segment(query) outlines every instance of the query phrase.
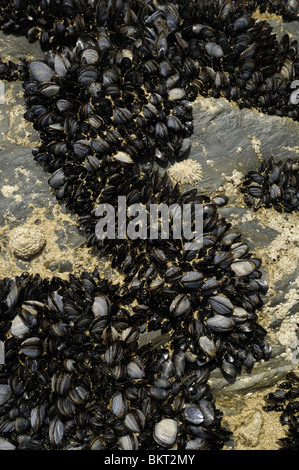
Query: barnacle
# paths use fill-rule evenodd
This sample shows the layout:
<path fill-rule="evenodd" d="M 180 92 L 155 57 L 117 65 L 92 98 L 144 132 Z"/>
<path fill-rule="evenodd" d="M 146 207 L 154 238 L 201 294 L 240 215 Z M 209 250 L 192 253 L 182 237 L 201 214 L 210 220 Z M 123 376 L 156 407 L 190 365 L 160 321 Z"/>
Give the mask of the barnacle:
<path fill-rule="evenodd" d="M 182 161 L 177 162 L 170 166 L 168 172 L 171 178 L 176 182 L 182 184 L 196 185 L 202 178 L 202 168 L 200 164 L 196 161 L 191 159 L 187 159 Z"/>
<path fill-rule="evenodd" d="M 29 259 L 38 254 L 42 251 L 46 243 L 46 240 L 42 231 L 37 227 L 24 225 L 17 227 L 10 232 L 9 237 L 9 245 L 14 255 L 18 258 L 25 259 Z"/>

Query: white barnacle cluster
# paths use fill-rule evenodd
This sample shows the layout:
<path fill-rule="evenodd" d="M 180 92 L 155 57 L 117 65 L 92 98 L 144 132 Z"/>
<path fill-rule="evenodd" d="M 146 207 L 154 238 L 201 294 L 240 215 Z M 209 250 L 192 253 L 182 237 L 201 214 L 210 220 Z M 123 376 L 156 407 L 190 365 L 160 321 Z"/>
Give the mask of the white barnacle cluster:
<path fill-rule="evenodd" d="M 198 183 L 202 178 L 202 168 L 200 164 L 196 161 L 191 159 L 187 159 L 174 164 L 169 168 L 168 172 L 170 176 L 176 183 L 194 185 Z"/>
<path fill-rule="evenodd" d="M 17 227 L 11 231 L 9 241 L 9 245 L 11 250 L 15 257 L 22 259 L 27 260 L 31 258 L 41 252 L 45 245 L 46 241 L 43 233 L 40 229 L 36 227 L 28 226 L 24 225 L 24 226 Z"/>

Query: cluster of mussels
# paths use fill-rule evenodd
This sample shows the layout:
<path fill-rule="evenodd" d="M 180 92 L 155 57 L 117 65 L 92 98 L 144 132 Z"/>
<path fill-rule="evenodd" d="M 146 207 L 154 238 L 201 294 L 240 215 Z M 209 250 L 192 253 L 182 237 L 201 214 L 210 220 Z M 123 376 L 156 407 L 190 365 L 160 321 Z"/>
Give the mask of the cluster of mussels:
<path fill-rule="evenodd" d="M 244 200 L 248 206 L 257 210 L 261 207 L 273 207 L 280 212 L 291 212 L 299 210 L 299 160 L 288 159 L 284 162 L 282 161 L 274 162 L 273 156 L 267 161 L 263 161 L 258 171 L 250 171 L 246 176 L 242 184 L 241 190 L 244 194 Z"/>
<path fill-rule="evenodd" d="M 49 184 L 58 199 L 76 214 L 89 243 L 109 255 L 113 266 L 124 276 L 122 281 L 114 285 L 96 273 L 71 276 L 69 281 L 43 279 L 26 275 L 0 281 L 1 303 L 0 339 L 5 345 L 5 364 L 0 367 L 0 435 L 5 445 L 18 448 L 73 449 L 220 449 L 226 437 L 208 385 L 210 371 L 219 366 L 227 380 L 234 380 L 243 367 L 249 373 L 257 360 L 270 358 L 271 349 L 265 339 L 266 331 L 256 322 L 268 287 L 259 268 L 261 263 L 219 214 L 217 205 L 225 203 L 225 198 L 219 197 L 213 200 L 192 190 L 182 193 L 167 175 L 153 169 L 153 162 L 166 163 L 188 155 L 192 130 L 192 102 L 198 93 L 235 100 L 240 107 L 257 106 L 270 113 L 298 119 L 299 108 L 290 103 L 291 81 L 299 75 L 297 43 L 285 35 L 279 44 L 267 22 L 254 20 L 244 3 L 226 0 L 170 3 L 166 2 L 62 0 L 33 1 L 1 1 L 0 24 L 6 33 L 24 34 L 32 41 L 38 39 L 46 53 L 44 61 L 34 61 L 27 65 L 0 64 L 3 79 L 22 78 L 27 109 L 25 116 L 39 133 L 41 145 L 33 150 L 34 158 L 50 172 Z M 121 228 L 116 224 L 115 240 L 102 239 L 99 228 L 102 203 L 117 207 L 119 196 L 125 196 L 128 208 L 138 202 L 148 212 L 151 204 L 191 204 L 193 223 L 197 204 L 203 205 L 203 239 L 201 248 L 189 249 L 188 239 L 175 237 L 171 226 L 169 237 L 123 239 L 117 235 Z M 296 2 L 280 2 L 292 9 Z"/>
<path fill-rule="evenodd" d="M 298 20 L 298 0 L 262 1 L 200 0 L 193 2 L 178 0 L 175 4 L 162 1 L 157 4 L 135 0 L 126 5 L 122 2 L 113 1 L 51 0 L 33 0 L 29 2 L 22 0 L 2 1 L 0 8 L 0 26 L 5 33 L 24 34 L 31 41 L 39 40 L 42 49 L 60 51 L 67 47 L 75 47 L 79 37 L 89 38 L 100 54 L 100 62 L 103 67 L 111 67 L 111 50 L 118 49 L 118 56 L 114 61 L 113 70 L 124 78 L 124 68 L 133 66 L 135 76 L 146 75 L 141 82 L 137 79 L 137 90 L 144 82 L 144 91 L 157 93 L 165 101 L 167 88 L 178 86 L 184 88 L 188 99 L 193 99 L 199 94 L 217 97 L 221 96 L 234 101 L 241 107 L 257 107 L 267 113 L 290 117 L 298 121 L 298 106 L 290 101 L 292 83 L 299 75 L 298 43 L 285 34 L 279 43 L 268 22 L 254 19 L 251 14 L 258 6 L 263 12 L 265 8 L 283 15 L 290 20 Z M 9 64 L 2 64 L 3 74 L 7 70 L 9 78 Z M 22 66 L 19 71 L 20 76 L 26 72 Z M 122 54 L 126 55 L 122 66 Z M 117 86 L 115 78 L 112 85 Z"/>
<path fill-rule="evenodd" d="M 36 276 L 25 276 L 1 282 L 2 303 L 1 308 L 2 332 L 5 324 L 10 336 L 5 342 L 5 365 L 1 371 L 0 398 L 1 408 L 0 435 L 17 449 L 121 449 L 125 450 L 177 448 L 182 449 L 217 449 L 222 447 L 227 433 L 220 428 L 221 415 L 216 409 L 207 381 L 210 370 L 209 363 L 222 354 L 223 342 L 213 337 L 198 319 L 191 320 L 179 337 L 175 334 L 163 335 L 151 343 L 147 342 L 146 318 L 149 308 L 146 304 L 132 303 L 132 295 L 120 293 L 118 285 L 111 284 L 96 273 L 92 275 L 85 272 L 78 278 L 71 276 L 70 282 L 55 279 L 48 281 Z M 178 316 L 182 307 L 171 305 L 172 317 Z M 232 330 L 233 317 L 229 317 L 231 326 L 227 330 Z M 244 357 L 247 351 L 242 344 Z M 198 341 L 199 335 L 201 346 L 201 353 Z M 238 321 L 237 310 L 234 318 Z"/>
<path fill-rule="evenodd" d="M 298 422 L 299 418 L 299 401 L 295 399 L 299 398 L 299 376 L 298 371 L 293 371 L 288 373 L 285 381 L 279 384 L 277 390 L 268 394 L 266 398 L 267 403 L 263 408 L 265 411 L 270 412 L 272 411 L 281 412 L 280 421 L 283 426 L 287 426 L 286 436 L 280 439 L 279 443 L 282 450 L 299 450 L 299 444 Z"/>

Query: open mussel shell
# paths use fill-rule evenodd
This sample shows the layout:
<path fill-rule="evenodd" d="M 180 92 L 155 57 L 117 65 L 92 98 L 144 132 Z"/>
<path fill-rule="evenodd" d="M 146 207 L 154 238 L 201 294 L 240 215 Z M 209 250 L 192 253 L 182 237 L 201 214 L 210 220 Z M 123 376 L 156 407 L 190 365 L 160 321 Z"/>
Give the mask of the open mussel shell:
<path fill-rule="evenodd" d="M 73 388 L 68 392 L 68 396 L 72 402 L 76 405 L 84 405 L 85 403 L 88 399 L 88 392 L 83 386 L 79 385 Z"/>
<path fill-rule="evenodd" d="M 58 410 L 61 415 L 67 418 L 73 418 L 76 412 L 76 407 L 72 401 L 67 397 L 58 397 L 56 402 L 56 406 Z"/>
<path fill-rule="evenodd" d="M 124 421 L 125 424 L 129 430 L 135 433 L 140 433 L 144 428 L 146 419 L 142 411 L 138 409 L 133 413 L 131 412 L 126 415 Z"/>
<path fill-rule="evenodd" d="M 116 341 L 117 342 L 112 343 L 106 350 L 104 354 L 104 358 L 107 363 L 111 366 L 114 366 L 120 363 L 123 357 L 124 353 L 122 345 L 120 342 Z"/>
<path fill-rule="evenodd" d="M 90 48 L 83 50 L 81 57 L 82 62 L 86 62 L 88 64 L 94 64 L 98 62 L 99 58 L 99 54 L 97 50 L 95 49 Z"/>
<path fill-rule="evenodd" d="M 60 89 L 59 85 L 56 84 L 52 82 L 48 82 L 50 83 L 44 83 L 40 86 L 38 91 L 44 96 L 48 98 L 52 98 L 59 94 Z"/>
<path fill-rule="evenodd" d="M 56 446 L 59 445 L 63 438 L 65 430 L 65 426 L 63 422 L 57 417 L 59 416 L 55 416 L 51 421 L 49 425 L 49 437 L 50 443 Z"/>
<path fill-rule="evenodd" d="M 140 379 L 145 375 L 145 371 L 143 361 L 137 356 L 135 356 L 132 361 L 129 362 L 127 366 L 127 370 L 128 376 L 132 379 Z"/>
<path fill-rule="evenodd" d="M 32 409 L 30 413 L 30 422 L 32 429 L 36 432 L 38 432 L 42 426 L 44 421 L 46 417 L 46 410 L 45 406 L 41 405 L 33 408 Z"/>
<path fill-rule="evenodd" d="M 71 383 L 71 379 L 69 375 L 65 373 L 59 372 L 54 374 L 51 381 L 51 385 L 53 392 L 54 392 L 60 395 L 65 395 L 68 391 L 70 387 Z"/>

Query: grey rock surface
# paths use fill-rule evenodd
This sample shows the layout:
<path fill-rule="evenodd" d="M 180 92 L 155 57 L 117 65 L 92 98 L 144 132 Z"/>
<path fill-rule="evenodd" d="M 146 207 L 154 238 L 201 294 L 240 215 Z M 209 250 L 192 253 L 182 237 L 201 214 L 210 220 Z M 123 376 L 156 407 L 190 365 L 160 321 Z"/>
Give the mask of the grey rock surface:
<path fill-rule="evenodd" d="M 298 123 L 288 118 L 282 118 L 274 116 L 267 116 L 255 110 L 244 109 L 240 110 L 236 105 L 221 98 L 217 100 L 212 98 L 204 99 L 200 98 L 194 104 L 194 133 L 192 137 L 192 144 L 190 158 L 201 163 L 204 177 L 198 186 L 205 191 L 214 191 L 225 181 L 225 177 L 232 176 L 234 169 L 244 174 L 259 167 L 261 155 L 267 160 L 273 155 L 275 159 L 285 160 L 294 157 L 294 150 L 298 145 Z"/>

